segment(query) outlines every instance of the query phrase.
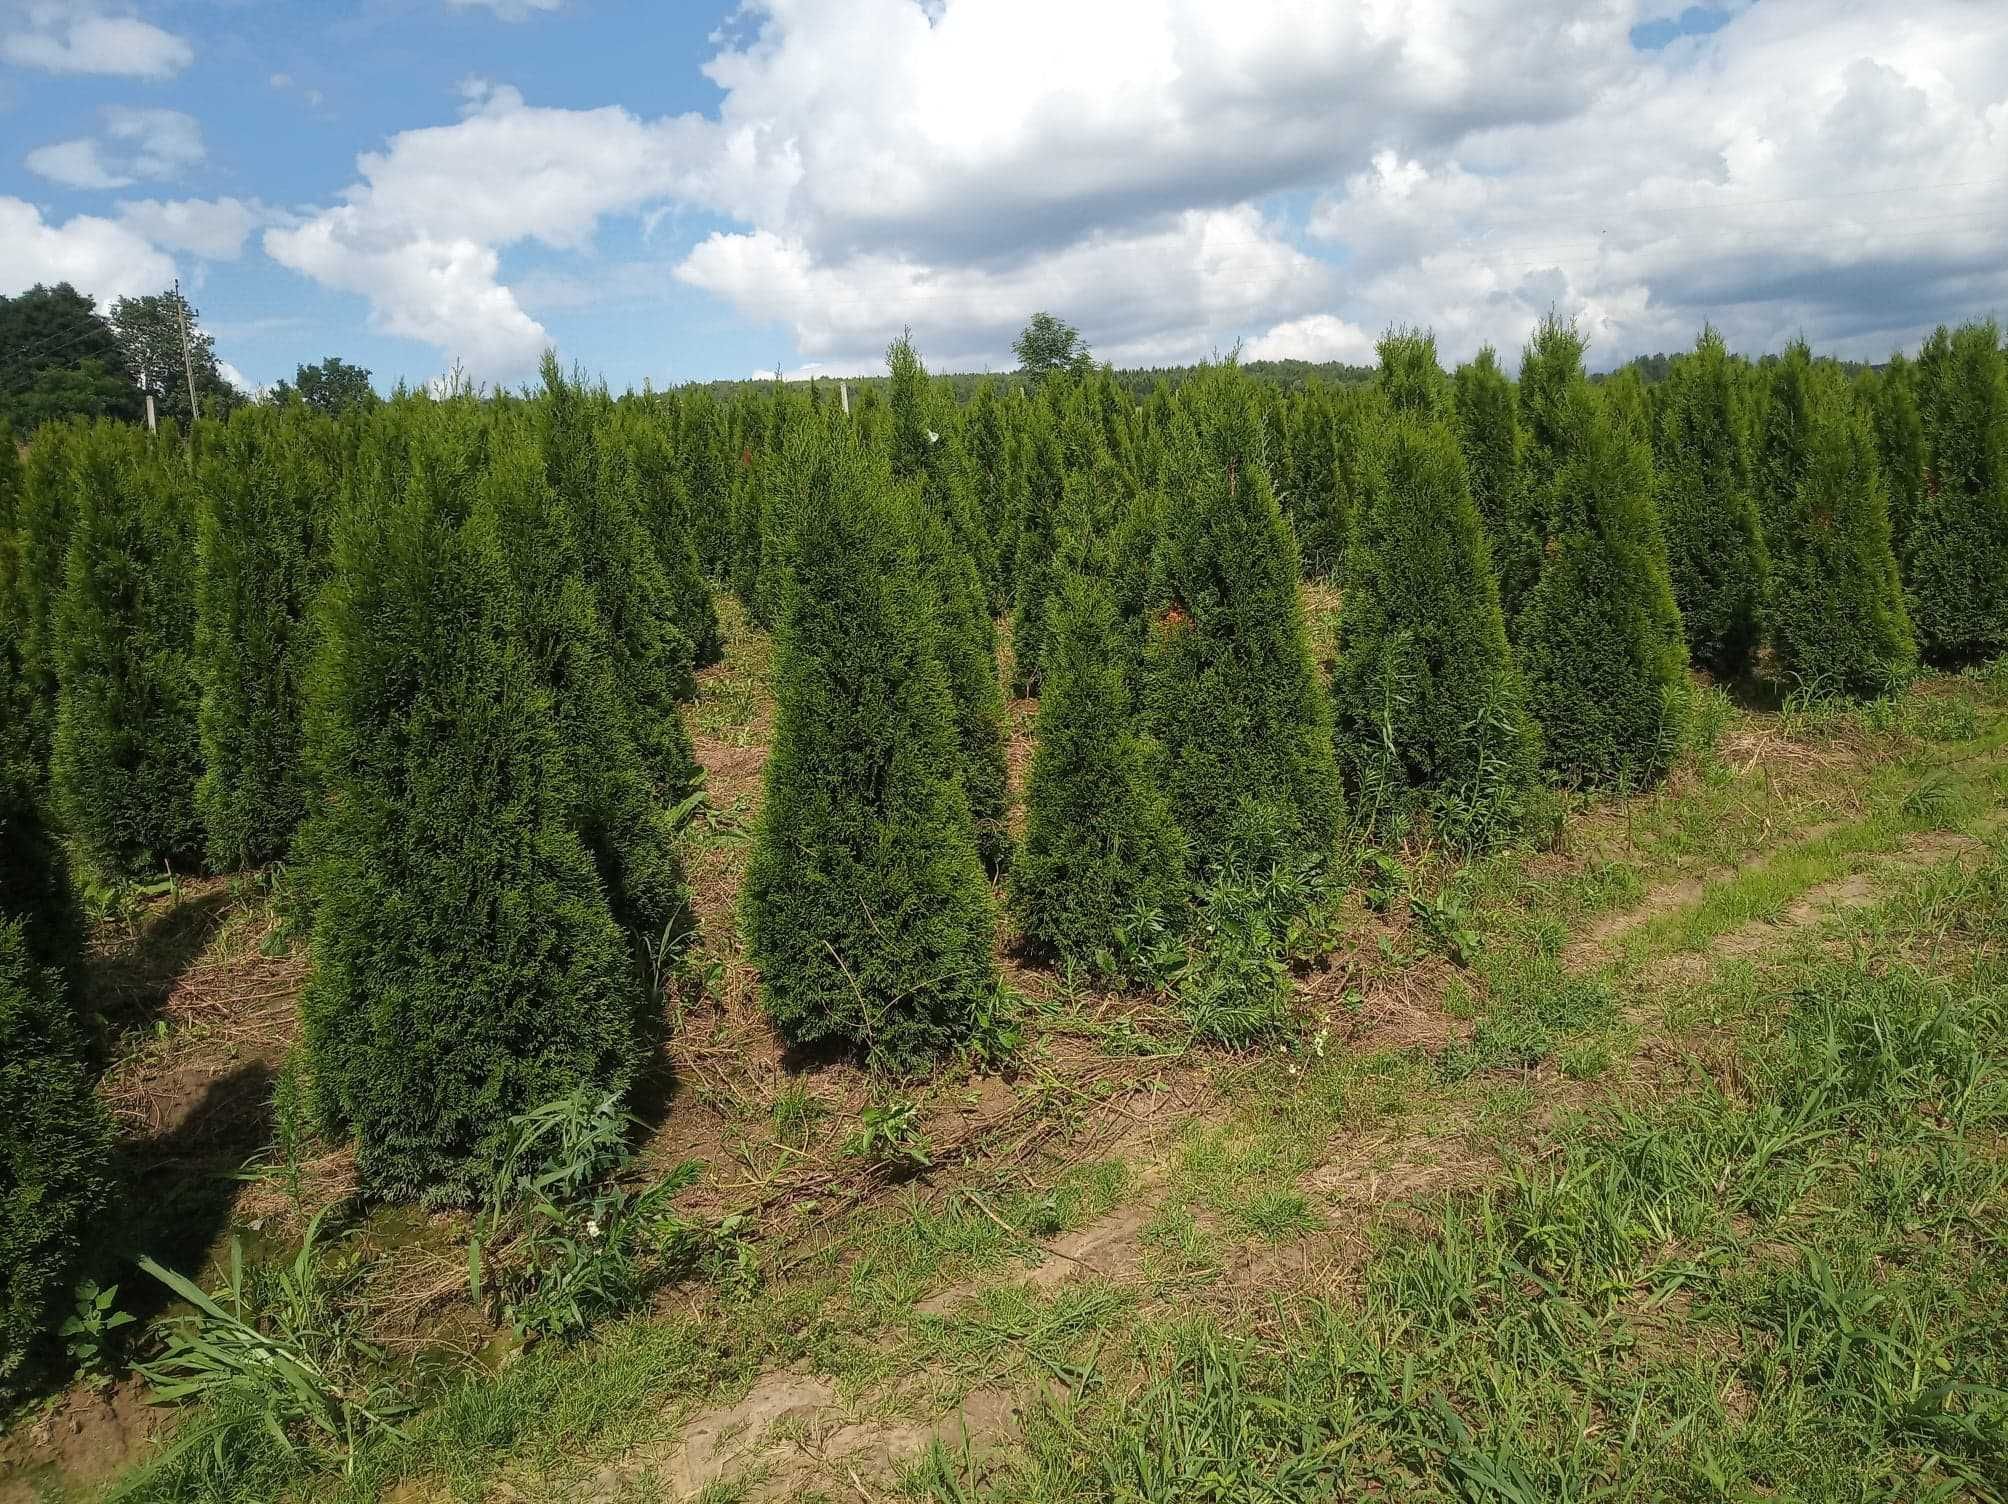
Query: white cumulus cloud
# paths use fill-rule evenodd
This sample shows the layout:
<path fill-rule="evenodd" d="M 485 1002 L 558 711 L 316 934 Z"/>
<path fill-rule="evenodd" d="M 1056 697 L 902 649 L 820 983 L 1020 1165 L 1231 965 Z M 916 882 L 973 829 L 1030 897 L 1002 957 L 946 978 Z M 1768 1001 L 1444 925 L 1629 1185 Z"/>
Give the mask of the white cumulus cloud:
<path fill-rule="evenodd" d="M 81 214 L 61 223 L 45 221 L 39 208 L 18 198 L 0 196 L 0 294 L 12 295 L 38 283 L 51 285 L 66 281 L 107 305 L 121 296 L 155 293 L 171 283 L 176 272 L 171 260 L 135 231 L 115 221 Z"/>
<path fill-rule="evenodd" d="M 32 0 L 0 16 L 0 58 L 15 65 L 60 74 L 90 74 L 152 79 L 169 78 L 191 65 L 194 48 L 183 38 L 134 14 L 108 14 L 96 6 L 69 0 Z"/>

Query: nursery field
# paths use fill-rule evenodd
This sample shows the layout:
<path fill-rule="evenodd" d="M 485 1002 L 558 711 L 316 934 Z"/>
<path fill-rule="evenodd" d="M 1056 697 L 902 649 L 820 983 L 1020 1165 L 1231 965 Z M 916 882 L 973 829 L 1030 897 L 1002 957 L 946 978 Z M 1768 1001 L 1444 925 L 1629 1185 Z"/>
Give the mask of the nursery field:
<path fill-rule="evenodd" d="M 427 1404 L 335 1465 L 246 1436 L 211 1463 L 219 1416 L 147 1407 L 140 1379 L 72 1389 L 14 1418 L 1 1497 L 189 1498 L 734 1500 L 1328 1498 L 1338 1478 L 1411 1497 L 1995 1497 L 2008 1373 L 2003 947 L 2008 937 L 2008 681 L 1997 675 L 1931 679 L 1864 710 L 1747 710 L 1713 697 L 1708 732 L 1658 792 L 1573 810 L 1551 851 L 1462 862 L 1423 852 L 1378 856 L 1319 959 L 1298 967 L 1305 1033 L 1259 1056 L 1208 1048 L 1168 1009 L 1014 964 L 1026 1040 L 1004 1068 L 968 1061 L 906 1094 L 926 1163 L 875 1164 L 846 1150 L 882 1090 L 853 1065 L 785 1059 L 757 1007 L 739 946 L 708 941 L 666 1058 L 672 1097 L 633 1162 L 636 1175 L 695 1160 L 687 1211 L 716 1230 L 701 1269 L 580 1343 L 514 1347 L 470 1302 L 465 1268 L 473 1217 L 358 1208 L 352 1154 L 286 1146 L 269 1086 L 293 1039 L 302 961 L 262 881 L 213 879 L 142 897 L 96 927 L 86 987 L 122 1028 L 104 1090 L 144 1197 L 135 1210 L 223 1280 L 231 1234 L 249 1251 L 261 1301 L 299 1303 L 310 1330 L 339 1319 Z M 706 935 L 727 935 L 772 714 L 765 639 L 725 600 L 726 663 L 705 672 L 688 719 L 716 806 L 688 839 Z M 287 1285 L 285 1259 L 319 1216 L 312 1278 Z"/>
<path fill-rule="evenodd" d="M 1280 388 L 1227 360 L 1136 394 L 1083 356 L 964 392 L 895 340 L 882 383 L 613 395 L 548 360 L 536 391 L 401 393 L 327 413 L 289 399 L 181 430 L 47 423 L 0 455 L 0 1504 L 690 1500 L 2001 1499 L 2008 1478 L 2008 369 L 1994 325 L 1938 330 L 1916 356 L 1852 374 L 1801 345 L 1752 363 L 1707 330 L 1650 385 L 1634 367 L 1592 383 L 1573 327 L 1549 318 L 1510 378 L 1491 351 L 1447 373 L 1427 332 L 1389 330 L 1370 379 Z"/>

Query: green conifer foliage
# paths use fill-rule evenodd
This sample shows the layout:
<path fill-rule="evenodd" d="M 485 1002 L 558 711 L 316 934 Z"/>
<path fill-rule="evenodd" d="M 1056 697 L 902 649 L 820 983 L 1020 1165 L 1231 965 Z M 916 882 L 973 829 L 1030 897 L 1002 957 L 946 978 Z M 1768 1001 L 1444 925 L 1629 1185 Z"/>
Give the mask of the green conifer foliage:
<path fill-rule="evenodd" d="M 1921 509 L 1925 492 L 1926 453 L 1922 422 L 1917 403 L 1915 368 L 1899 353 L 1893 354 L 1883 371 L 1865 370 L 1858 381 L 1858 396 L 1868 410 L 1877 442 L 1879 464 L 1888 494 L 1888 510 L 1894 550 L 1900 563 L 1908 557 L 1909 527 Z"/>
<path fill-rule="evenodd" d="M 1666 536 L 1670 576 L 1692 659 L 1722 678 L 1746 674 L 1757 648 L 1769 565 L 1751 484 L 1739 384 L 1720 335 L 1710 328 L 1704 330 L 1693 353 L 1675 357 L 1663 387 L 1655 464 L 1660 512 Z"/>
<path fill-rule="evenodd" d="M 1774 562 L 1769 611 L 1770 637 L 1781 675 L 1814 693 L 1860 696 L 1884 693 L 1914 667 L 1916 654 L 1890 539 L 1884 490 L 1868 415 L 1854 399 L 1838 369 L 1822 362 L 1808 373 L 1807 459 L 1799 488 L 1771 541 Z"/>
<path fill-rule="evenodd" d="M 1613 372 L 1597 389 L 1613 420 L 1626 437 L 1651 449 L 1654 443 L 1656 408 L 1652 392 L 1647 387 L 1636 364 L 1629 364 Z"/>
<path fill-rule="evenodd" d="M 732 493 L 742 453 L 733 443 L 729 416 L 710 392 L 700 387 L 686 390 L 681 397 L 677 442 L 685 489 L 692 510 L 694 543 L 702 570 L 713 580 L 728 579 L 733 556 Z"/>
<path fill-rule="evenodd" d="M 1172 440 L 1171 483 L 1153 569 L 1150 622 L 1143 669 L 1145 721 L 1164 750 L 1164 786 L 1198 872 L 1233 860 L 1261 864 L 1329 851 L 1342 820 L 1342 796 L 1333 752 L 1331 707 L 1311 659 L 1299 596 L 1295 541 L 1272 492 L 1250 419 L 1231 379 L 1222 379 L 1205 396 L 1201 414 L 1212 431 L 1209 439 L 1182 422 Z"/>
<path fill-rule="evenodd" d="M 370 1194 L 441 1202 L 469 1199 L 488 1177 L 510 1117 L 572 1090 L 621 1091 L 637 1069 L 635 979 L 619 932 L 573 820 L 579 804 L 550 704 L 523 639 L 511 573 L 489 514 L 472 508 L 475 440 L 452 429 L 468 420 L 453 412 L 416 415 L 411 479 L 403 496 L 365 495 L 339 526 L 308 699 L 307 735 L 318 802 L 301 842 L 315 905 L 314 970 L 301 1007 L 313 1081 L 326 1118 L 355 1132 L 361 1181 Z"/>
<path fill-rule="evenodd" d="M 1438 811 L 1443 833 L 1463 844 L 1486 845 L 1513 835 L 1536 770 L 1537 743 L 1507 639 L 1486 543 L 1455 434 L 1421 389 L 1411 389 L 1423 405 L 1394 411 L 1366 471 L 1366 489 L 1343 576 L 1341 636 L 1333 681 L 1338 754 L 1356 819 L 1383 834 L 1398 833 L 1427 808 Z"/>
<path fill-rule="evenodd" d="M 1917 361 L 1917 388 L 1927 461 L 1925 483 L 1913 522 L 1906 530 L 1905 574 L 1918 641 L 1929 660 L 1950 665 L 2008 651 L 2008 369 L 2004 369 L 1997 327 L 1991 322 L 1964 325 L 1956 333 L 1941 327 L 1926 342 Z"/>
<path fill-rule="evenodd" d="M 674 619 L 692 645 L 694 667 L 702 669 L 723 658 L 723 643 L 715 606 L 696 551 L 697 526 L 684 472 L 662 413 L 646 401 L 627 400 L 617 405 L 613 436 L 601 441 L 625 443 L 636 471 L 640 517 L 652 540 L 672 599 Z"/>
<path fill-rule="evenodd" d="M 1021 452 L 1023 479 L 1019 492 L 1020 508 L 1014 527 L 1016 546 L 1013 580 L 1012 638 L 1015 694 L 1028 695 L 1037 692 L 1046 624 L 1047 597 L 1052 587 L 1060 535 L 1066 467 L 1058 426 L 1046 395 L 1029 405 Z M 1054 393 L 1064 382 L 1056 376 L 1045 383 L 1046 393 Z"/>
<path fill-rule="evenodd" d="M 1665 547 L 1653 502 L 1653 474 L 1646 449 L 1619 429 L 1583 383 L 1578 368 L 1576 378 L 1541 396 L 1543 463 L 1538 473 L 1550 476 L 1543 513 L 1554 520 L 1538 583 L 1522 614 L 1517 637 L 1530 709 L 1542 733 L 1544 765 L 1565 783 L 1617 789 L 1641 787 L 1662 776 L 1680 745 L 1690 704 L 1683 630 L 1668 574 Z"/>
<path fill-rule="evenodd" d="M 325 576 L 326 530 L 339 484 L 335 424 L 306 414 L 249 407 L 238 412 L 200 468 L 197 504 L 195 659 L 202 692 L 198 719 L 204 766 L 196 791 L 212 866 L 227 872 L 284 854 L 306 809 L 301 723 L 302 685 L 312 654 L 310 607 Z"/>
<path fill-rule="evenodd" d="M 196 868 L 204 846 L 195 788 L 202 768 L 198 719 L 201 692 L 194 657 L 195 504 L 193 483 L 181 447 L 165 429 L 159 439 L 105 424 L 81 439 L 76 460 L 77 508 L 55 625 L 59 689 L 52 758 L 53 791 L 60 817 L 94 861 L 113 871 L 132 874 Z"/>
<path fill-rule="evenodd" d="M 1339 435 L 1332 394 L 1315 377 L 1286 400 L 1281 412 L 1284 441 L 1280 462 L 1287 479 L 1279 488 L 1279 498 L 1295 532 L 1302 566 L 1308 578 L 1326 578 L 1340 566 L 1344 530 L 1344 498 L 1340 476 Z"/>
<path fill-rule="evenodd" d="M 1494 349 L 1488 345 L 1471 361 L 1457 368 L 1453 381 L 1453 409 L 1457 435 L 1466 466 L 1469 487 L 1487 537 L 1497 548 L 1510 534 L 1513 507 L 1519 481 L 1519 440 L 1517 410 L 1513 386 L 1500 366 Z"/>
<path fill-rule="evenodd" d="M 791 437 L 789 468 L 814 477 L 799 488 L 775 647 L 776 724 L 760 820 L 741 902 L 749 951 L 760 971 L 763 1003 L 779 1032 L 791 1043 L 842 1042 L 895 1069 L 915 1066 L 967 1038 L 975 1008 L 994 992 L 992 897 L 983 873 L 963 786 L 954 701 L 941 662 L 930 582 L 916 566 L 912 499 L 893 485 L 884 460 L 841 424 Z"/>
<path fill-rule="evenodd" d="M 580 570 L 608 633 L 615 682 L 628 715 L 628 731 L 664 804 L 676 804 L 696 788 L 701 778 L 677 704 L 697 697 L 691 644 L 678 625 L 676 595 L 664 573 L 641 520 L 640 482 L 631 454 L 621 445 L 608 445 L 597 454 L 595 483 L 574 495 L 559 494 L 570 513 L 577 541 Z"/>
<path fill-rule="evenodd" d="M 112 1135 L 85 1062 L 84 1048 L 58 970 L 38 960 L 21 917 L 0 912 L 0 1395 L 7 1395 L 67 1299 L 87 1245 L 87 1230 L 110 1200 Z"/>
<path fill-rule="evenodd" d="M 0 734 L 0 758 L 13 758 L 31 770 L 36 784 L 46 784 L 52 746 L 58 687 L 55 615 L 64 584 L 67 547 L 76 508 L 75 457 L 85 429 L 52 421 L 39 427 L 19 473 L 8 518 L 0 521 L 0 712 L 7 722 Z"/>
<path fill-rule="evenodd" d="M 1559 472 L 1570 461 L 1582 403 L 1590 399 L 1583 375 L 1584 342 L 1573 326 L 1551 313 L 1542 320 L 1523 354 L 1517 396 L 1522 435 L 1519 486 L 1510 506 L 1511 521 L 1490 539 L 1509 635 L 1519 641 L 1519 618 L 1541 577 L 1549 540 L 1558 530 L 1554 508 Z"/>
<path fill-rule="evenodd" d="M 1008 828 L 1008 776 L 1002 695 L 997 666 L 996 635 L 976 566 L 954 537 L 947 521 L 924 500 L 914 499 L 914 534 L 918 568 L 932 589 L 936 647 L 953 701 L 961 758 L 960 773 L 980 856 L 987 871 L 995 875 L 1008 864 L 1011 843 Z"/>
<path fill-rule="evenodd" d="M 572 822 L 594 862 L 614 917 L 630 936 L 642 964 L 655 969 L 680 949 L 694 926 L 672 818 L 630 732 L 627 707 L 616 681 L 608 630 L 584 577 L 577 528 L 571 509 L 549 487 L 535 436 L 524 424 L 504 419 L 492 430 L 477 503 L 504 550 L 517 589 L 518 627 L 538 682 L 548 690 L 557 734 L 578 802 Z"/>
<path fill-rule="evenodd" d="M 1452 392 L 1438 363 L 1433 332 L 1414 328 L 1390 328 L 1376 344 L 1378 363 L 1376 381 L 1389 410 L 1428 420 L 1444 413 Z"/>
<path fill-rule="evenodd" d="M 1025 935 L 1069 966 L 1122 981 L 1130 979 L 1125 935 L 1179 924 L 1188 891 L 1183 840 L 1157 779 L 1157 751 L 1133 716 L 1114 601 L 1105 584 L 1093 574 L 1070 572 L 1056 591 L 1048 680 L 1039 708 L 1037 738 L 1027 788 L 1028 817 L 1025 844 L 1011 872 L 1012 908 Z"/>
<path fill-rule="evenodd" d="M 1761 529 L 1766 537 L 1787 524 L 1808 463 L 1811 425 L 1811 351 L 1802 339 L 1789 344 L 1782 356 L 1757 368 L 1755 385 L 1759 395 L 1757 416 L 1753 425 L 1753 480 Z"/>

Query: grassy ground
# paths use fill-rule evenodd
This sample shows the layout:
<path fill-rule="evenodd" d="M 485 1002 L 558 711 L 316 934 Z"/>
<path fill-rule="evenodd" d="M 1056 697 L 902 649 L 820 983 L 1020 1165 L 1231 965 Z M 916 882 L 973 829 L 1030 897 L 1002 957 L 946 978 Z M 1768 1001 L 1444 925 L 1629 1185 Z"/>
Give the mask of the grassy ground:
<path fill-rule="evenodd" d="M 1301 1029 L 1259 1055 L 1196 1048 L 1171 1009 L 1084 992 L 1011 961 L 1026 1047 L 1006 1071 L 965 1062 L 918 1086 L 782 1058 L 760 1027 L 730 917 L 771 709 L 758 638 L 729 616 L 733 651 L 706 677 L 692 722 L 714 813 L 694 837 L 703 985 L 684 988 L 664 1115 L 642 1158 L 705 1167 L 691 1204 L 738 1216 L 734 1256 L 582 1342 L 496 1352 L 463 1295 L 467 1226 L 449 1215 L 388 1224 L 350 1217 L 330 1235 L 425 1404 L 347 1448 L 285 1450 L 252 1417 L 206 1409 L 154 1441 L 129 1441 L 118 1468 L 24 1434 L 104 1405 L 81 1390 L 15 1430 L 16 1475 L 47 1496 L 125 1500 L 1298 1500 L 1367 1496 L 1460 1499 L 1997 1499 L 2008 1489 L 2008 685 L 2000 676 L 1938 679 L 1857 710 L 1746 711 L 1711 693 L 1707 735 L 1664 789 L 1631 800 L 1568 811 L 1550 848 L 1462 864 L 1425 850 L 1381 854 L 1342 916 L 1330 953 L 1299 969 Z M 282 993 L 284 944 L 261 889 L 205 902 L 110 1078 L 139 1144 L 158 1082 L 240 1082 L 283 1055 L 285 1023 L 247 1028 L 206 966 L 260 967 Z M 346 1190 L 340 1150 L 264 1157 L 275 1166 L 226 1211 L 278 1249 Z M 933 1165 L 891 1174 L 845 1154 L 863 1108 L 896 1092 L 915 1107 Z M 197 1158 L 210 1169 L 243 1145 L 225 1135 Z"/>

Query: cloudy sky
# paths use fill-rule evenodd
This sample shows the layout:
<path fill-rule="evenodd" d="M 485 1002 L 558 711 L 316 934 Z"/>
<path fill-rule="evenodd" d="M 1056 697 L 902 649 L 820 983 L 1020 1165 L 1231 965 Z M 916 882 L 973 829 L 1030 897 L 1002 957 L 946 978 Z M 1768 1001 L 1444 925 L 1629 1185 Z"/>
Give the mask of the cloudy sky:
<path fill-rule="evenodd" d="M 229 365 L 259 383 L 332 352 L 372 367 L 381 385 L 462 364 L 485 381 L 520 381 L 548 343 L 619 385 L 754 373 L 869 370 L 905 324 L 935 369 L 1008 369 L 1010 337 L 1034 309 L 1057 311 L 1117 364 L 1184 362 L 1241 343 L 1249 355 L 1361 360 L 1390 322 L 1429 324 L 1452 360 L 1489 341 L 1512 353 L 1549 306 L 1580 320 L 1597 365 L 1687 344 L 1705 319 L 1753 353 L 1802 334 L 1835 353 L 1879 357 L 1940 321 L 2008 310 L 2008 4 L 1998 0 L 1575 0 L 745 0 L 151 0 L 0 0 L 0 293 L 63 278 L 105 300 L 183 279 Z"/>

